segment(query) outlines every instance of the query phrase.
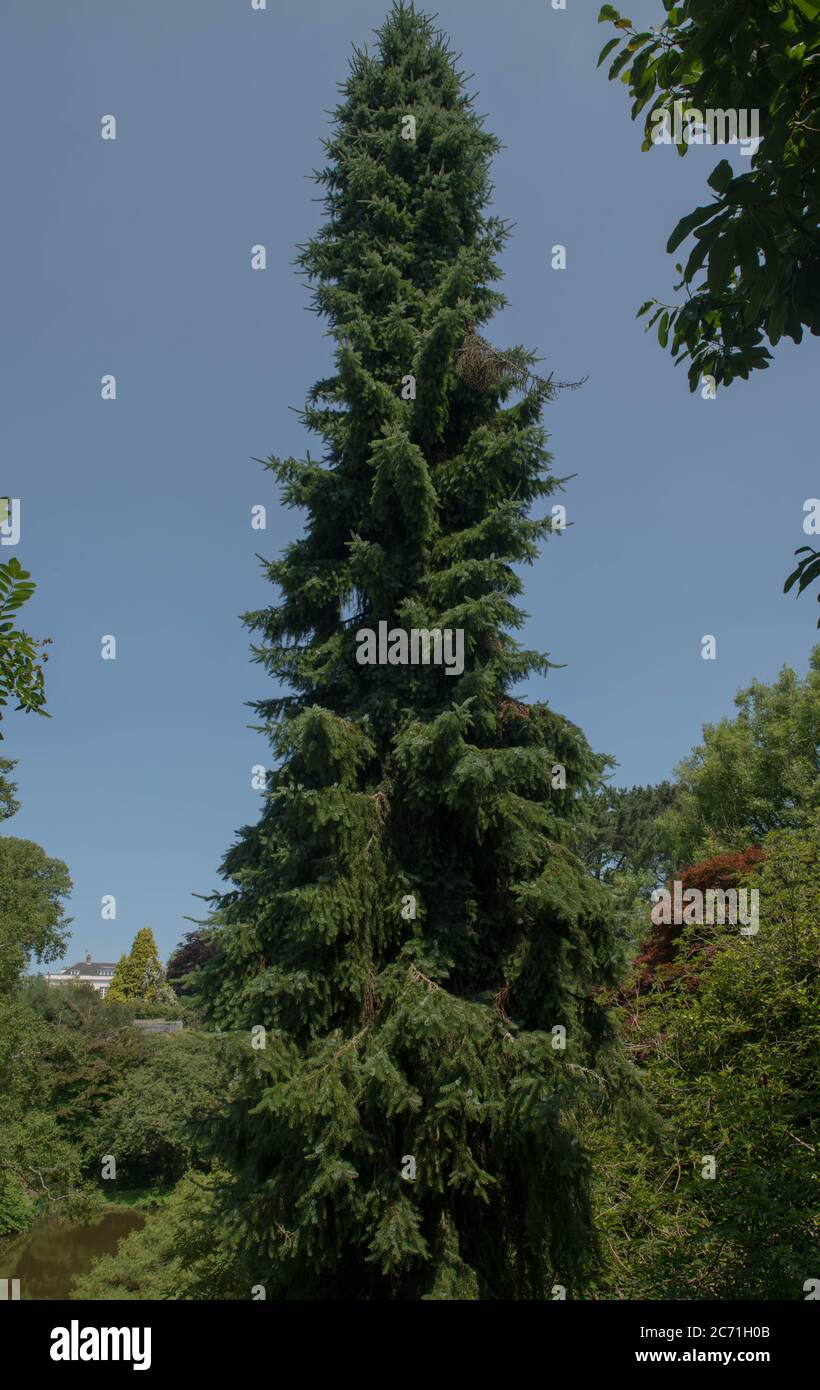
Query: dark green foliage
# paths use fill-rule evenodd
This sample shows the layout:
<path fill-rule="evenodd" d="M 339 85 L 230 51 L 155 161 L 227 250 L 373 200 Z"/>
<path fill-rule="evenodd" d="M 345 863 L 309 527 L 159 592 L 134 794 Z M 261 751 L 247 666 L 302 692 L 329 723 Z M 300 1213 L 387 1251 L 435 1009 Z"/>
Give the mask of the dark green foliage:
<path fill-rule="evenodd" d="M 795 551 L 795 556 L 803 556 L 792 573 L 787 578 L 784 585 L 784 592 L 788 593 L 796 583 L 798 596 L 811 584 L 820 579 L 820 552 L 808 546 L 802 546 Z M 820 591 L 816 598 L 820 603 Z M 816 625 L 820 628 L 820 617 Z"/>
<path fill-rule="evenodd" d="M 79 983 L 51 988 L 40 978 L 26 983 L 21 998 L 45 1025 L 41 1047 L 42 1069 L 48 1080 L 50 1110 L 66 1139 L 81 1148 L 87 1131 L 117 1092 L 126 1071 L 140 1066 L 148 1054 L 148 1041 L 132 1025 L 132 1011 L 125 1006 L 102 1000 L 90 985 Z"/>
<path fill-rule="evenodd" d="M 133 1016 L 143 1009 L 102 999 L 89 985 L 79 984 L 50 988 L 42 978 L 28 980 L 8 999 L 0 998 L 0 1235 L 4 1229 L 17 1229 L 11 1217 L 14 1204 L 24 1198 L 22 1225 L 27 1225 L 40 1209 L 52 1214 L 92 1190 L 104 1199 L 136 1186 L 151 1189 L 176 1181 L 186 1169 L 203 1162 L 196 1122 L 222 1103 L 227 1084 L 218 1041 L 198 1034 L 147 1036 L 133 1027 Z M 108 1154 L 116 1159 L 116 1180 L 101 1180 L 102 1160 Z"/>
<path fill-rule="evenodd" d="M 604 782 L 582 802 L 583 815 L 577 824 L 574 846 L 579 856 L 598 881 L 607 886 L 618 938 L 630 959 L 634 957 L 646 932 L 646 920 L 652 891 L 667 877 L 670 868 L 663 818 L 677 803 L 680 790 L 673 784 L 664 781 L 656 786 L 614 787 Z"/>
<path fill-rule="evenodd" d="M 614 23 L 621 33 L 605 46 L 600 62 L 621 43 L 609 69 L 610 79 L 620 76 L 633 98 L 632 117 L 647 109 L 644 149 L 651 149 L 654 113 L 673 107 L 676 100 L 699 111 L 758 110 L 762 142 L 751 157 L 749 170 L 736 174 L 728 160 L 721 159 L 708 180 L 715 197 L 682 218 L 668 240 L 670 254 L 693 233 L 696 242 L 684 267 L 677 266 L 687 297 L 683 304 L 666 306 L 649 300 L 640 313 L 656 306 L 659 339 L 678 362 L 690 359 L 689 382 L 693 392 L 704 374 L 725 385 L 768 366 L 771 357 L 763 337 L 774 347 L 784 335 L 799 343 L 806 327 L 815 337 L 820 331 L 820 88 L 817 83 L 820 54 L 820 5 L 810 0 L 662 0 L 666 18 L 650 31 L 640 33 L 608 3 L 599 18 Z"/>
<path fill-rule="evenodd" d="M 665 781 L 653 786 L 634 786 L 628 789 L 604 785 L 586 804 L 587 818 L 580 831 L 578 852 L 583 861 L 599 881 L 611 882 L 615 876 L 623 873 L 647 874 L 655 884 L 664 880 L 668 867 L 664 838 L 659 825 L 660 817 L 675 804 L 678 793 L 674 784 Z"/>
<path fill-rule="evenodd" d="M 444 40 L 412 6 L 396 4 L 372 53 L 356 52 L 320 175 L 329 220 L 299 256 L 336 343 L 335 373 L 312 389 L 303 418 L 324 444 L 324 461 L 268 460 L 289 504 L 307 511 L 306 533 L 266 568 L 282 601 L 246 619 L 260 637 L 254 653 L 269 674 L 291 687 L 256 705 L 277 759 L 259 824 L 245 829 L 222 866 L 234 886 L 217 906 L 214 955 L 200 973 L 206 1013 L 220 1028 L 247 1030 L 232 1043 L 238 1076 L 213 1145 L 233 1175 L 221 1218 L 251 1283 L 263 1283 L 272 1298 L 508 1298 L 548 1296 L 553 1277 L 577 1281 L 594 1254 L 588 1202 L 589 1166 L 578 1136 L 578 1112 L 613 1097 L 624 1075 L 593 990 L 616 975 L 620 961 L 605 895 L 572 851 L 573 822 L 604 766 L 576 727 L 546 706 L 512 699 L 517 681 L 550 668 L 546 656 L 521 649 L 511 634 L 521 625 L 519 565 L 533 561 L 551 523 L 529 509 L 556 489 L 540 415 L 553 387 L 524 374 L 535 358 L 519 348 L 502 355 L 521 370 L 465 372 L 462 348 L 502 303 L 495 261 L 507 229 L 485 213 L 495 141 L 482 127 Z M 461 628 L 465 635 L 465 670 L 455 679 L 436 666 L 358 666 L 356 630 L 382 621 L 408 628 Z M 267 1047 L 253 1050 L 248 1029 L 265 1026 Z M 418 122 L 415 142 L 401 137 L 408 114 Z M 552 1047 L 557 1024 L 567 1028 L 566 1051 Z M 407 375 L 416 379 L 416 400 L 401 396 Z M 412 1156 L 416 1180 L 401 1176 Z"/>
<path fill-rule="evenodd" d="M 213 1039 L 184 1033 L 146 1037 L 144 1060 L 120 1073 L 116 1090 L 96 1114 L 91 1124 L 86 1119 L 81 1136 L 83 1152 L 89 1166 L 99 1166 L 103 1154 L 114 1154 L 117 1162 L 117 1184 L 127 1188 L 172 1183 L 200 1159 L 195 1134 L 195 1120 L 209 1109 L 225 1088 L 218 1048 Z"/>

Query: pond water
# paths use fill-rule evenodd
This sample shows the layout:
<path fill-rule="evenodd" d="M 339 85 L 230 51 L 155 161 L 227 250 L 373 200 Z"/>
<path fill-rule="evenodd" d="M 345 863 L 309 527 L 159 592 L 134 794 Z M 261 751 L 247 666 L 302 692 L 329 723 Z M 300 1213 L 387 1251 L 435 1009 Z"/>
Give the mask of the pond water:
<path fill-rule="evenodd" d="M 110 1209 L 87 1223 L 73 1225 L 42 1222 L 0 1251 L 0 1278 L 19 1279 L 21 1299 L 56 1300 L 67 1298 L 74 1278 L 87 1272 L 95 1259 L 102 1255 L 113 1254 L 121 1238 L 144 1225 L 145 1216 L 140 1212 L 129 1209 Z"/>

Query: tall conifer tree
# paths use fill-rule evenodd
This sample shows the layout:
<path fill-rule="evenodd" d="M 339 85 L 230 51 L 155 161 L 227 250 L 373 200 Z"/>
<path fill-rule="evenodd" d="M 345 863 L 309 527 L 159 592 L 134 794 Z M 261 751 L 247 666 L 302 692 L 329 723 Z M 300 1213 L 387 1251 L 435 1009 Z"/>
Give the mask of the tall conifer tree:
<path fill-rule="evenodd" d="M 478 331 L 505 301 L 494 286 L 507 227 L 485 211 L 491 194 L 488 167 L 499 143 L 483 129 L 444 37 L 408 3 L 393 7 L 372 52 L 356 50 L 321 174 L 328 221 L 299 257 L 336 343 L 335 372 L 309 393 L 304 422 L 323 441 L 323 461 L 268 460 L 289 504 L 307 512 L 306 532 L 267 568 L 282 601 L 245 619 L 261 638 L 254 655 L 286 689 L 257 705 L 277 758 L 258 825 L 244 829 L 222 865 L 232 886 L 216 907 L 215 954 L 202 970 L 205 1010 L 219 1028 L 238 1030 L 236 1082 L 213 1145 L 233 1177 L 224 1195 L 227 1219 L 250 1282 L 265 1284 L 268 1298 L 550 1298 L 553 1282 L 578 1278 L 593 1249 L 587 1194 L 588 1166 L 576 1125 L 582 1108 L 618 1088 L 624 1076 L 593 992 L 617 972 L 617 952 L 603 892 L 568 848 L 577 801 L 603 768 L 578 729 L 543 703 L 526 705 L 511 695 L 516 683 L 551 664 L 510 635 L 522 623 L 516 567 L 533 560 L 551 525 L 529 509 L 556 489 L 540 415 L 553 387 L 529 372 L 536 358 L 520 349 L 496 355 Z M 464 674 L 449 676 L 441 665 L 359 665 L 356 632 L 380 623 L 403 628 L 464 630 Z"/>

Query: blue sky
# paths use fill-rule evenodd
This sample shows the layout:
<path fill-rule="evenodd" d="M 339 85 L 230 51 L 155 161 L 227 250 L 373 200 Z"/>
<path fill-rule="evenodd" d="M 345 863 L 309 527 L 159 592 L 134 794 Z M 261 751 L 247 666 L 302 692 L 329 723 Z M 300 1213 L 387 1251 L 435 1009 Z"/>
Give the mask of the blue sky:
<path fill-rule="evenodd" d="M 329 365 L 330 345 L 293 268 L 294 248 L 314 232 L 322 215 L 310 180 L 352 44 L 367 41 L 388 0 L 272 0 L 258 13 L 247 0 L 38 0 L 4 0 L 0 52 L 3 314 L 0 493 L 22 498 L 22 539 L 14 551 L 39 584 L 24 626 L 55 640 L 48 668 L 49 721 L 10 713 L 2 753 L 15 758 L 23 808 L 7 831 L 34 839 L 68 864 L 74 880 L 72 958 L 118 958 L 142 925 L 152 925 L 165 957 L 202 906 L 192 895 L 218 887 L 218 863 L 238 828 L 258 815 L 250 768 L 268 755 L 244 702 L 269 691 L 237 615 L 271 600 L 255 554 L 274 555 L 300 526 L 253 457 L 317 450 L 293 411 Z M 529 689 L 581 725 L 595 748 L 617 757 L 619 784 L 661 780 L 698 739 L 701 724 L 731 712 L 735 688 L 789 665 L 806 670 L 817 606 L 780 592 L 802 534 L 802 502 L 818 493 L 818 342 L 779 346 L 774 367 L 708 403 L 689 394 L 685 379 L 634 317 L 644 298 L 672 298 L 674 272 L 664 244 L 678 217 L 703 200 L 705 180 L 722 152 L 694 147 L 684 160 L 665 147 L 643 155 L 624 89 L 594 67 L 611 27 L 596 24 L 597 0 L 571 0 L 558 12 L 545 0 L 438 0 L 435 9 L 504 148 L 494 165 L 495 210 L 517 224 L 502 261 L 510 306 L 492 325 L 493 342 L 535 346 L 560 379 L 590 378 L 581 392 L 564 393 L 546 413 L 557 474 L 577 474 L 563 498 L 571 525 L 526 575 L 527 640 L 566 666 Z M 635 22 L 658 20 L 661 0 L 630 0 Z M 268 531 L 251 531 L 250 508 L 268 505 Z M 117 374 L 118 400 L 100 400 L 102 374 Z M 267 271 L 250 270 L 250 246 L 267 246 Z M 100 118 L 116 115 L 118 140 L 100 140 Z M 567 245 L 568 270 L 551 270 L 550 248 Z M 102 895 L 117 896 L 117 921 L 100 919 Z M 717 636 L 718 660 L 701 660 L 700 638 Z M 117 661 L 100 659 L 100 638 L 117 636 Z"/>

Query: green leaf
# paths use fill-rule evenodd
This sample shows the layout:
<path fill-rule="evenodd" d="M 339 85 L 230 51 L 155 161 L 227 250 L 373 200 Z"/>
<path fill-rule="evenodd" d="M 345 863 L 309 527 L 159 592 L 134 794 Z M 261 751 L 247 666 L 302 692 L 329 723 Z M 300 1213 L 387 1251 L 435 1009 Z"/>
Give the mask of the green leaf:
<path fill-rule="evenodd" d="M 616 37 L 608 41 L 602 49 L 596 66 L 600 67 L 608 55 L 621 41 L 620 37 L 616 35 Z"/>
<path fill-rule="evenodd" d="M 733 181 L 734 176 L 732 168 L 728 160 L 723 159 L 712 172 L 707 181 L 709 185 L 719 193 L 724 193 Z"/>
<path fill-rule="evenodd" d="M 770 308 L 766 323 L 766 332 L 774 346 L 783 334 L 786 321 L 787 309 L 786 303 L 782 300 Z"/>
<path fill-rule="evenodd" d="M 714 203 L 709 205 L 699 207 L 680 220 L 668 240 L 666 248 L 667 252 L 671 254 L 692 231 L 715 215 L 719 212 L 719 206 Z"/>
<path fill-rule="evenodd" d="M 820 552 L 815 551 L 809 546 L 801 546 L 794 552 L 796 556 L 803 554 L 805 556 L 785 582 L 783 592 L 788 593 L 795 583 L 799 581 L 798 596 L 809 583 L 815 578 L 820 578 Z"/>
<path fill-rule="evenodd" d="M 611 65 L 608 74 L 609 80 L 612 80 L 617 76 L 630 60 L 631 56 L 628 47 L 625 47 Z"/>
<path fill-rule="evenodd" d="M 820 579 L 820 555 L 814 561 L 806 565 L 801 577 L 798 587 L 798 596 L 816 579 Z"/>
<path fill-rule="evenodd" d="M 715 295 L 720 294 L 725 288 L 734 268 L 734 233 L 731 227 L 717 239 L 710 252 L 707 278 L 710 291 Z"/>

